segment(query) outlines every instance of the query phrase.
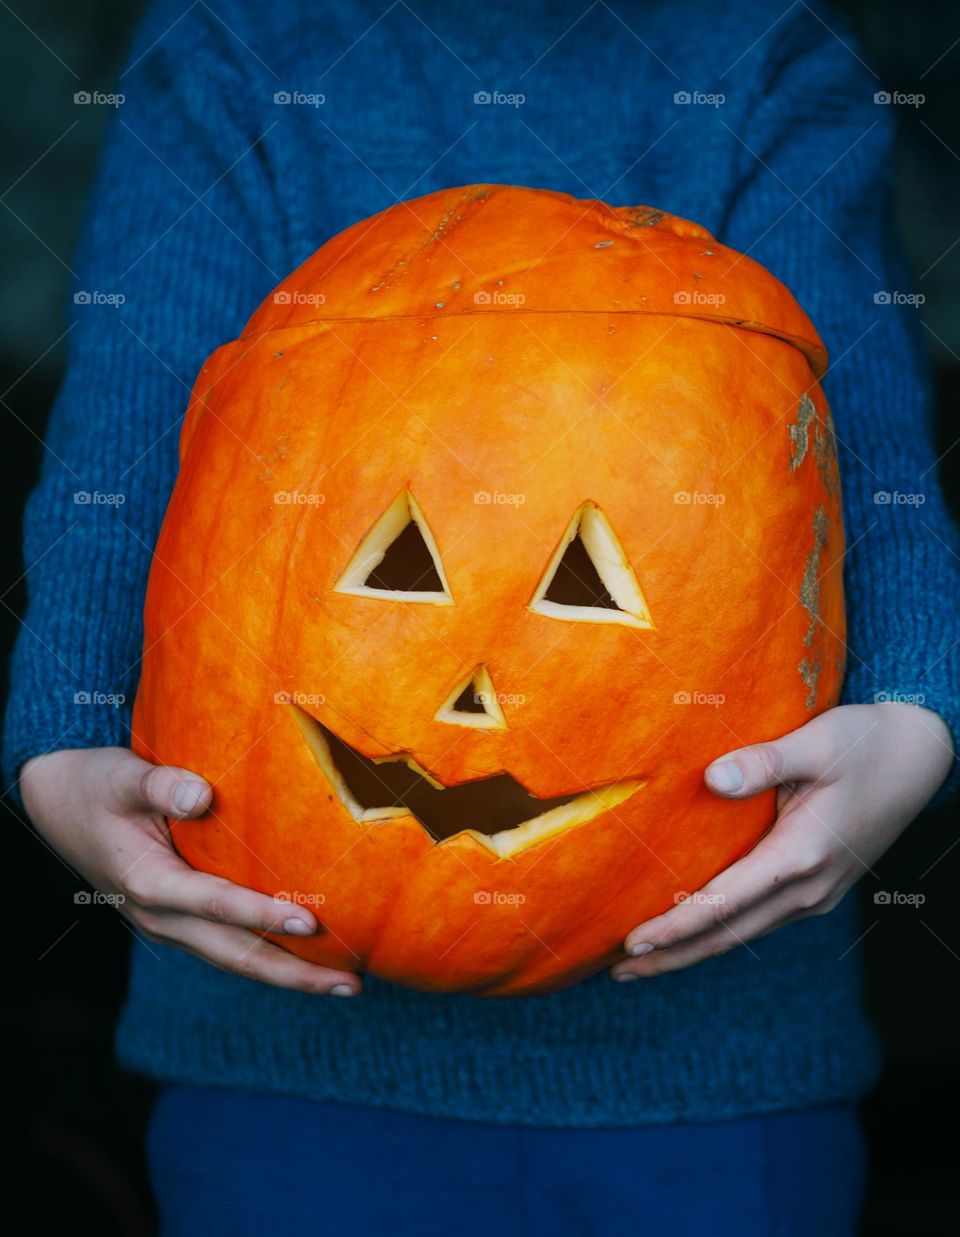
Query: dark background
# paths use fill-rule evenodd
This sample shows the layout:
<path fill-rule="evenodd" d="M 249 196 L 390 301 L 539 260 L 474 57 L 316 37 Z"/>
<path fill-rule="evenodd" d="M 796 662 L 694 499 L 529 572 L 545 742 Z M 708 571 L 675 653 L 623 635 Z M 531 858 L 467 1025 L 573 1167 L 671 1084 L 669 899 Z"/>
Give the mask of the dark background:
<path fill-rule="evenodd" d="M 109 908 L 76 908 L 72 896 L 81 887 L 3 800 L 8 861 L 6 996 L 0 1064 L 6 1091 L 0 1205 L 7 1214 L 19 1203 L 41 1233 L 60 1225 L 95 1224 L 104 1235 L 151 1233 L 152 1219 L 142 1159 L 142 1129 L 151 1094 L 147 1084 L 119 1074 L 111 1061 L 110 1034 L 123 992 L 129 929 Z M 0 87 L 3 139 L 0 155 L 0 322 L 0 382 L 3 429 L 3 541 L 0 562 L 0 656 L 6 658 L 23 600 L 19 513 L 40 464 L 40 438 L 62 371 L 68 273 L 58 254 L 69 262 L 108 107 L 75 107 L 74 90 L 112 90 L 132 27 L 144 5 L 138 0 L 13 0 L 0 8 Z M 955 893 L 960 853 L 951 812 L 924 815 L 879 865 L 880 883 L 863 892 L 863 915 L 870 1005 L 887 1047 L 888 1067 L 882 1084 L 863 1106 L 873 1159 L 864 1234 L 927 1237 L 955 1232 L 960 1191 L 953 1152 L 960 1097 L 960 1057 L 955 1010 L 960 942 L 960 902 Z M 840 5 L 855 20 L 869 64 L 887 89 L 927 96 L 919 108 L 898 108 L 897 206 L 917 289 L 927 298 L 920 311 L 936 377 L 942 475 L 955 515 L 960 511 L 960 450 L 953 450 L 960 385 L 960 309 L 952 293 L 960 276 L 960 121 L 955 82 L 960 66 L 960 9 L 948 4 L 860 0 Z M 924 893 L 923 908 L 874 906 L 874 887 Z"/>

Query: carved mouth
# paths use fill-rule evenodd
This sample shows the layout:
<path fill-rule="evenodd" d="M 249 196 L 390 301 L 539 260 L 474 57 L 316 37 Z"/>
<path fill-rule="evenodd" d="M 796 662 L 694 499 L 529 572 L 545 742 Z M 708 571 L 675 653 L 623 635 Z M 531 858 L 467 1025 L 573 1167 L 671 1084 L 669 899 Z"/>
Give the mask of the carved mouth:
<path fill-rule="evenodd" d="M 533 795 L 507 772 L 446 788 L 406 752 L 372 759 L 363 755 L 294 703 L 291 711 L 311 752 L 339 800 L 357 822 L 374 823 L 411 815 L 438 843 L 465 831 L 500 857 L 509 856 L 560 831 L 585 822 L 621 804 L 643 786 L 642 780 L 628 780 L 566 796 L 543 798 Z"/>

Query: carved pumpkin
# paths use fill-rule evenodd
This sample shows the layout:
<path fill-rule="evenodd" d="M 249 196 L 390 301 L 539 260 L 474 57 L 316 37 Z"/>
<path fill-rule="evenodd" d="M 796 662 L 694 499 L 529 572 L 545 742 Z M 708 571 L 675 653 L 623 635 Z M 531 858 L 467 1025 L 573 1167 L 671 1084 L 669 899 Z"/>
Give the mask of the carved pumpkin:
<path fill-rule="evenodd" d="M 705 764 L 731 747 L 780 736 L 836 702 L 843 673 L 842 527 L 831 418 L 818 384 L 827 360 L 817 334 L 788 291 L 757 263 L 718 244 L 701 226 L 645 208 L 616 208 L 545 191 L 490 185 L 449 190 L 395 206 L 331 239 L 291 275 L 199 373 L 182 433 L 180 471 L 156 550 L 146 605 L 144 670 L 134 716 L 134 748 L 147 758 L 196 770 L 215 787 L 211 814 L 171 825 L 176 846 L 191 864 L 254 888 L 306 901 L 323 925 L 315 938 L 274 938 L 302 957 L 427 990 L 512 995 L 557 989 L 617 960 L 625 932 L 744 855 L 774 820 L 774 793 L 741 803 L 718 800 L 702 783 Z"/>

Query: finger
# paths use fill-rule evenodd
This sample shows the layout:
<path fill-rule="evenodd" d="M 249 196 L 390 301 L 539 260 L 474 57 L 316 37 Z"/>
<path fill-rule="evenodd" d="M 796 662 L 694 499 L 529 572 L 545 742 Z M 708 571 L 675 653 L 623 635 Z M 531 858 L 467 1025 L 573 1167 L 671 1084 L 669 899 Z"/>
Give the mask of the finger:
<path fill-rule="evenodd" d="M 358 995 L 362 990 L 362 981 L 356 973 L 331 969 L 308 962 L 247 930 L 227 925 L 209 923 L 191 916 L 172 918 L 169 933 L 164 933 L 165 940 L 192 953 L 222 970 L 281 988 L 296 989 L 314 994 L 342 997 Z"/>
<path fill-rule="evenodd" d="M 718 795 L 735 799 L 747 798 L 780 785 L 815 780 L 829 765 L 829 760 L 818 728 L 806 725 L 775 741 L 749 746 L 731 751 L 709 765 L 704 773 L 707 786 Z"/>
<path fill-rule="evenodd" d="M 630 959 L 611 968 L 611 976 L 618 981 L 650 977 L 687 968 L 713 957 L 720 956 L 741 945 L 751 951 L 748 943 L 790 923 L 833 908 L 837 901 L 821 881 L 813 880 L 794 884 L 780 890 L 742 913 L 692 938 L 685 938 L 667 948 L 658 948 L 640 957 Z"/>
<path fill-rule="evenodd" d="M 318 924 L 311 912 L 303 905 L 255 891 L 222 878 L 193 870 L 172 851 L 167 856 L 146 866 L 142 863 L 140 872 L 132 869 L 126 882 L 127 891 L 137 903 L 145 908 L 176 913 L 251 930 L 306 936 L 316 932 Z"/>
<path fill-rule="evenodd" d="M 106 769 L 104 787 L 107 807 L 120 814 L 135 811 L 159 812 L 176 818 L 185 818 L 199 816 L 209 808 L 212 796 L 210 785 L 197 774 L 174 766 L 159 766 L 143 760 L 130 751 L 119 751 Z"/>
<path fill-rule="evenodd" d="M 624 942 L 627 953 L 639 957 L 658 949 L 670 947 L 727 923 L 792 883 L 814 877 L 822 872 L 827 860 L 827 846 L 821 829 L 815 832 L 804 825 L 813 820 L 809 805 L 805 810 L 783 819 L 745 856 L 726 869 L 702 888 L 662 914 L 652 918 L 631 931 Z"/>
<path fill-rule="evenodd" d="M 146 766 L 141 772 L 137 786 L 139 800 L 147 809 L 180 819 L 193 818 L 201 815 L 209 809 L 212 798 L 211 788 L 205 780 L 190 771 L 173 766 L 159 766 L 141 762 Z"/>

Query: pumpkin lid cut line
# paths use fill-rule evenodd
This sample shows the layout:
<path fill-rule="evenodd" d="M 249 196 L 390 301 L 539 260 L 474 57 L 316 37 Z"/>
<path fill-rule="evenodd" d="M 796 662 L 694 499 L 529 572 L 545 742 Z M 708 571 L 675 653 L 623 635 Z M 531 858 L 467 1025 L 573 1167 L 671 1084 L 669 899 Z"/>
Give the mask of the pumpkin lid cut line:
<path fill-rule="evenodd" d="M 769 336 L 797 349 L 804 357 L 816 379 L 823 379 L 828 369 L 828 356 L 822 343 L 797 335 L 755 319 L 674 308 L 650 309 L 619 309 L 611 307 L 599 309 L 565 308 L 534 309 L 530 307 L 503 309 L 469 306 L 457 311 L 424 312 L 411 314 L 349 315 L 338 317 L 314 317 L 287 324 L 281 324 L 261 330 L 244 330 L 239 337 L 223 345 L 220 352 L 241 345 L 245 356 L 253 341 L 270 340 L 291 331 L 294 338 L 312 329 L 340 325 L 389 323 L 398 321 L 427 322 L 472 319 L 480 316 L 489 317 L 560 316 L 647 317 L 676 318 Z"/>

